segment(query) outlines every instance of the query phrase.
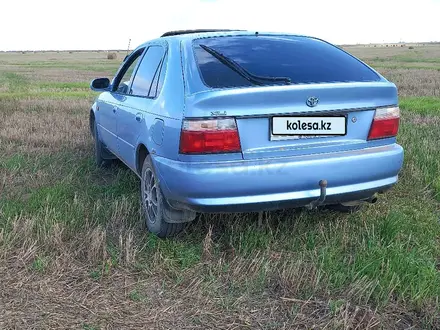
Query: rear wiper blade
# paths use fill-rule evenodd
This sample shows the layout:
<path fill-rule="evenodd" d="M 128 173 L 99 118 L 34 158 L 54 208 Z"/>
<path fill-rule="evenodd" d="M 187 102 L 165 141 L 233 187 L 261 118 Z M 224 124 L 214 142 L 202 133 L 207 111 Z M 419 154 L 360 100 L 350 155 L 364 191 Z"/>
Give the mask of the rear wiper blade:
<path fill-rule="evenodd" d="M 291 79 L 287 77 L 281 77 L 259 76 L 251 73 L 244 68 L 233 60 L 227 57 L 208 46 L 200 44 L 199 46 L 207 52 L 217 59 L 222 63 L 237 73 L 247 80 L 256 85 L 265 85 L 265 82 L 282 82 L 286 84 L 291 84 Z"/>

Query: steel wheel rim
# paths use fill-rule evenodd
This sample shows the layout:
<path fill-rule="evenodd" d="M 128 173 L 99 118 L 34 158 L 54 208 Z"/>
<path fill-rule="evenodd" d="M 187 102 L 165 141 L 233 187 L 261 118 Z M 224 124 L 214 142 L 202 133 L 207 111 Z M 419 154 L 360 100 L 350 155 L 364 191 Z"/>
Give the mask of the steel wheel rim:
<path fill-rule="evenodd" d="M 148 218 L 151 223 L 155 223 L 158 213 L 158 193 L 159 193 L 155 178 L 154 179 L 154 174 L 150 168 L 148 168 L 145 173 L 144 180 L 144 189 L 143 200 L 146 213 Z"/>

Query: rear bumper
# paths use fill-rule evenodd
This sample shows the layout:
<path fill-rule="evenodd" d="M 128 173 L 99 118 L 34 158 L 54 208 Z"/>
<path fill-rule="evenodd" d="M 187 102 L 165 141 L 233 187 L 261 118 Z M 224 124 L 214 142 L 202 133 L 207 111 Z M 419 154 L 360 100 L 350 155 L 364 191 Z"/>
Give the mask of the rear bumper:
<path fill-rule="evenodd" d="M 219 163 L 203 162 L 179 162 L 160 157 L 153 157 L 160 180 L 163 193 L 173 207 L 201 212 L 246 212 L 305 206 L 319 197 L 320 193 L 318 182 L 323 179 L 328 181 L 327 195 L 325 204 L 330 204 L 357 200 L 367 198 L 377 192 L 385 191 L 397 182 L 399 173 L 403 162 L 403 148 L 396 144 L 385 146 L 333 153 L 255 160 L 228 161 Z"/>

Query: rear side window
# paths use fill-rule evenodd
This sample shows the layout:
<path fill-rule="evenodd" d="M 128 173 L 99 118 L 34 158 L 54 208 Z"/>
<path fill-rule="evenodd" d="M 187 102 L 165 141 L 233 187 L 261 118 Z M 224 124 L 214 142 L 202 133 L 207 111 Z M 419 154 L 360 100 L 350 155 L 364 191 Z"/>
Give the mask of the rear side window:
<path fill-rule="evenodd" d="M 157 72 L 152 83 L 152 86 L 150 90 L 149 97 L 155 98 L 160 92 L 161 91 L 164 79 L 167 55 L 165 54 L 164 58 L 160 64 Z"/>
<path fill-rule="evenodd" d="M 380 77 L 371 69 L 353 57 L 338 48 L 320 40 L 306 37 L 282 36 L 263 36 L 237 36 L 196 39 L 193 43 L 196 60 L 203 80 L 209 87 L 217 88 L 259 85 L 323 83 L 336 82 L 356 82 L 379 81 Z M 219 53 L 224 59 L 219 59 Z M 231 68 L 231 63 L 236 68 Z"/>
<path fill-rule="evenodd" d="M 159 46 L 150 46 L 147 51 L 140 64 L 132 83 L 131 90 L 130 94 L 138 96 L 142 96 L 146 97 L 155 98 L 159 91 L 157 89 L 158 85 L 157 81 L 158 81 L 160 75 L 165 53 L 164 47 Z"/>

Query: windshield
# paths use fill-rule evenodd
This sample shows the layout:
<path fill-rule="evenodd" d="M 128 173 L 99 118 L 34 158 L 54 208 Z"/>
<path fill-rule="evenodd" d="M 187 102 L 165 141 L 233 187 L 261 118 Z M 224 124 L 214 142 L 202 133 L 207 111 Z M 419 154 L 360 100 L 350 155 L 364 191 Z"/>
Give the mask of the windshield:
<path fill-rule="evenodd" d="M 206 85 L 214 88 L 239 87 L 257 85 L 280 85 L 280 78 L 292 84 L 325 83 L 334 82 L 356 82 L 379 81 L 380 77 L 375 72 L 358 60 L 340 49 L 323 41 L 307 37 L 287 36 L 259 36 L 237 36 L 206 38 L 194 40 L 194 51 L 201 76 Z M 257 84 L 249 78 L 254 78 L 258 80 Z"/>

